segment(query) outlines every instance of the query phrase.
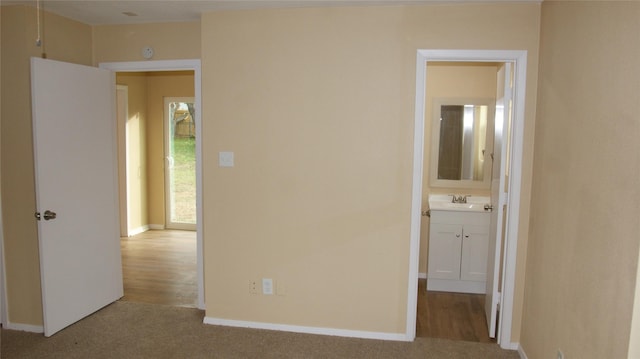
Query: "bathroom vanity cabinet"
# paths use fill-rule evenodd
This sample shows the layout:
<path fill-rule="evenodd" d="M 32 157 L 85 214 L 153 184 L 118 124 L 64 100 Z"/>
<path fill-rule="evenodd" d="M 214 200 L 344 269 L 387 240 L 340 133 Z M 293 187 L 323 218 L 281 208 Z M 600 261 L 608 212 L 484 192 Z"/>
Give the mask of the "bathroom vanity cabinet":
<path fill-rule="evenodd" d="M 439 291 L 473 293 L 485 293 L 486 274 L 488 254 L 489 234 L 490 212 L 457 211 L 431 210 L 428 257 L 427 291 Z"/>

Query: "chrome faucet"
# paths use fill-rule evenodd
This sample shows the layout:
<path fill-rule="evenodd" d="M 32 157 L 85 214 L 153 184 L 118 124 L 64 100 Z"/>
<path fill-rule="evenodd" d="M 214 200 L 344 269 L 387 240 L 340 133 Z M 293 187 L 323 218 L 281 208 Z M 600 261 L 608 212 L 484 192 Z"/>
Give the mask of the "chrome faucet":
<path fill-rule="evenodd" d="M 469 195 L 463 195 L 465 196 L 460 195 L 456 197 L 456 195 L 452 195 L 452 203 L 467 203 L 467 198 L 471 196 Z"/>

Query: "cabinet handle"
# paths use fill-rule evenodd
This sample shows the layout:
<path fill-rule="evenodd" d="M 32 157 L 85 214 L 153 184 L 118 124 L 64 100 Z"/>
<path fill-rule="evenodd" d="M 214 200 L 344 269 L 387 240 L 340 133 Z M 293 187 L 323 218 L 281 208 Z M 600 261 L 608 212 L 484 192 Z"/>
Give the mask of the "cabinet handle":
<path fill-rule="evenodd" d="M 460 234 L 456 234 L 456 237 L 459 238 L 460 236 Z"/>
<path fill-rule="evenodd" d="M 465 235 L 465 238 L 469 238 L 469 235 Z"/>

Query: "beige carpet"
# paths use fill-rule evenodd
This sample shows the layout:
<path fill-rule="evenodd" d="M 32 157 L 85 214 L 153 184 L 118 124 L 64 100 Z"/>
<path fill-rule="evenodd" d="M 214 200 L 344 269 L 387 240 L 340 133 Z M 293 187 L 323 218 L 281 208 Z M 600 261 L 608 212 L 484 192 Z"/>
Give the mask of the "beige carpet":
<path fill-rule="evenodd" d="M 1 359 L 22 358 L 246 358 L 469 358 L 495 359 L 504 358 L 519 358 L 517 352 L 501 350 L 497 345 L 434 339 L 417 338 L 413 343 L 346 338 L 207 325 L 202 324 L 203 312 L 195 309 L 125 302 L 117 302 L 49 338 L 36 334 L 2 329 Z"/>

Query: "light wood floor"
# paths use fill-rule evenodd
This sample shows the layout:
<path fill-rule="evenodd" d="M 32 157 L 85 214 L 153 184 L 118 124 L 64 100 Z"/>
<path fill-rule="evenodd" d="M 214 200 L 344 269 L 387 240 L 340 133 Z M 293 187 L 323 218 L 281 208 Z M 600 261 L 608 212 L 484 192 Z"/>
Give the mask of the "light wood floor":
<path fill-rule="evenodd" d="M 120 300 L 135 302 L 191 307 L 197 307 L 196 241 L 196 232 L 190 231 L 162 230 L 151 230 L 134 236 L 121 238 L 121 244 L 123 271 L 124 297 Z"/>
<path fill-rule="evenodd" d="M 494 339 L 489 338 L 484 311 L 484 294 L 472 294 L 426 291 L 426 279 L 420 279 L 418 287 L 418 302 L 416 336 L 478 342 L 495 343 Z"/>
<path fill-rule="evenodd" d="M 151 230 L 135 236 L 121 239 L 124 287 L 124 301 L 191 307 L 197 306 L 196 239 L 196 232 L 168 230 L 159 231 Z M 426 279 L 420 279 L 418 287 L 417 326 L 416 331 L 417 337 L 427 337 L 480 342 L 496 342 L 489 338 L 484 315 L 484 295 L 438 292 L 426 292 Z"/>

